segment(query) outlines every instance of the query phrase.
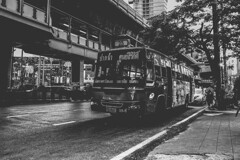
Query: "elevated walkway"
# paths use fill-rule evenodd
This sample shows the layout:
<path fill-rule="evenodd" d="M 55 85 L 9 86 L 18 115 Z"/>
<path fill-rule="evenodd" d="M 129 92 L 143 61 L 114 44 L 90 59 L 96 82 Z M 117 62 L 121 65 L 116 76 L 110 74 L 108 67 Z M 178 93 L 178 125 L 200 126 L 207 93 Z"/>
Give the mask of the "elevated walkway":
<path fill-rule="evenodd" d="M 94 19 L 98 17 L 94 17 L 88 22 L 83 20 L 62 10 L 55 7 L 56 6 L 60 8 L 64 6 L 65 10 L 69 10 L 68 6 L 77 7 L 70 4 L 74 3 L 73 5 L 79 5 L 80 2 L 68 2 L 70 1 L 54 2 L 51 5 L 49 0 L 46 0 L 47 4 L 44 8 L 40 8 L 28 3 L 23 0 L 0 0 L 0 33 L 13 42 L 14 47 L 21 48 L 30 53 L 40 55 L 64 59 L 73 59 L 77 56 L 92 60 L 96 59 L 98 50 L 107 50 L 111 47 L 111 43 L 112 36 L 117 34 L 113 32 L 119 32 L 122 26 L 106 26 L 104 21 L 105 17 L 100 17 L 100 26 L 96 26 Z M 127 28 L 122 28 L 122 31 L 126 31 L 132 34 L 137 29 L 139 31 L 148 26 L 147 21 L 122 0 L 108 0 L 102 5 L 112 5 L 116 11 L 124 16 L 128 17 L 135 28 L 131 27 L 132 31 Z M 84 3 L 82 6 L 90 7 L 90 5 Z M 116 25 L 115 22 L 109 22 L 108 23 L 112 25 Z M 86 10 L 86 15 L 89 15 L 88 11 Z M 118 27 L 118 31 L 113 30 Z"/>

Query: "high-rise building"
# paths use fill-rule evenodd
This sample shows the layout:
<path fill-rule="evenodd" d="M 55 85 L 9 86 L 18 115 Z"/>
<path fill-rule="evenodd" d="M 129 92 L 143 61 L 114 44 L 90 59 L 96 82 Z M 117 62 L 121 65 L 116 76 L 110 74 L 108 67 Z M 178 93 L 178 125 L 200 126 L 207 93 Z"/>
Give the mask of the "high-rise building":
<path fill-rule="evenodd" d="M 134 3 L 132 4 L 134 9 L 145 18 L 147 19 L 160 14 L 167 11 L 167 4 L 168 0 L 134 0 L 130 2 Z"/>

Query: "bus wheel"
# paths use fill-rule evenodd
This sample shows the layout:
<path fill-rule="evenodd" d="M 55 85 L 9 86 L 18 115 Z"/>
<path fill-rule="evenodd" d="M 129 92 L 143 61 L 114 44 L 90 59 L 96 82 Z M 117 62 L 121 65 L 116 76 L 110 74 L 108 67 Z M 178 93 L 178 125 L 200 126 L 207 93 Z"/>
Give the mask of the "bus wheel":
<path fill-rule="evenodd" d="M 97 105 L 91 105 L 91 110 L 94 111 L 98 111 L 99 110 Z"/>

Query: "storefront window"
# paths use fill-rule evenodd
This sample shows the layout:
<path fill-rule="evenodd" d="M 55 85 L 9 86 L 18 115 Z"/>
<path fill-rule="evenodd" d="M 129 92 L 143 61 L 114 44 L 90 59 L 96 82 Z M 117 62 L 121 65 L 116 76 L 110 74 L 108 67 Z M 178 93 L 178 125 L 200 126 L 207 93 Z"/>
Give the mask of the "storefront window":
<path fill-rule="evenodd" d="M 71 78 L 71 62 L 62 60 L 60 59 L 55 59 L 47 57 L 25 53 L 20 49 L 15 49 L 15 51 L 12 58 L 12 72 L 11 79 L 12 79 L 10 88 L 15 89 L 19 89 L 21 85 L 22 86 L 39 86 L 40 84 L 46 86 L 64 85 L 68 85 L 71 81 L 70 76 Z"/>

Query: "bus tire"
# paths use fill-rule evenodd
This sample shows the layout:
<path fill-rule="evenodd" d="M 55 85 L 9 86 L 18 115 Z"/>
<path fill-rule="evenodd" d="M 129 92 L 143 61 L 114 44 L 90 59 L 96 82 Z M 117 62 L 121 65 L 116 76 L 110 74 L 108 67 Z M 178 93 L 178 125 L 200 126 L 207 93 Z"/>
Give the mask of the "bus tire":
<path fill-rule="evenodd" d="M 98 111 L 99 110 L 97 105 L 91 105 L 91 110 L 94 111 Z"/>

